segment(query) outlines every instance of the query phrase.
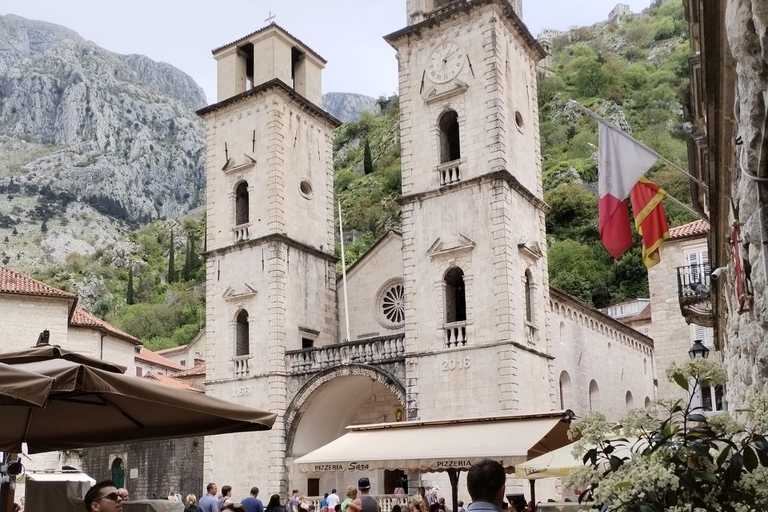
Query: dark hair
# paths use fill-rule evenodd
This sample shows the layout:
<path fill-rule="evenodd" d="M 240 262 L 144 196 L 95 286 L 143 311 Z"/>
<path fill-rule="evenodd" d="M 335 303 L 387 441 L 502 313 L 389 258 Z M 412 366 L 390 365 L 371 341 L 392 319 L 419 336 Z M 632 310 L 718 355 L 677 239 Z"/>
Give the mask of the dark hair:
<path fill-rule="evenodd" d="M 100 491 L 105 488 L 110 487 L 116 487 L 115 483 L 111 480 L 104 480 L 97 483 L 88 490 L 85 495 L 84 500 L 84 504 L 87 512 L 91 512 L 91 507 L 94 502 L 99 498 Z"/>
<path fill-rule="evenodd" d="M 328 498 L 329 494 L 330 493 L 325 493 L 324 496 L 324 498 Z"/>
<path fill-rule="evenodd" d="M 209 492 L 210 494 L 211 489 L 216 486 L 216 484 L 212 482 L 208 484 L 206 488 L 207 492 Z"/>
<path fill-rule="evenodd" d="M 257 496 L 259 492 L 259 488 L 254 486 L 254 487 L 251 488 L 250 493 L 251 495 L 256 496 Z"/>
<path fill-rule="evenodd" d="M 458 506 L 461 507 L 463 507 L 464 506 L 464 502 L 460 500 L 458 502 Z"/>
<path fill-rule="evenodd" d="M 335 489 L 336 488 L 332 489 L 332 493 L 334 494 L 338 491 Z"/>
<path fill-rule="evenodd" d="M 280 500 L 280 496 L 277 494 L 273 494 L 270 498 L 269 502 L 266 508 L 266 510 L 271 511 L 273 508 L 282 506 L 281 505 Z"/>
<path fill-rule="evenodd" d="M 337 512 L 341 512 L 341 504 L 339 504 L 337 503 L 334 508 L 334 511 Z"/>
<path fill-rule="evenodd" d="M 434 503 L 429 506 L 429 512 L 436 512 L 440 510 L 440 506 L 438 503 Z"/>
<path fill-rule="evenodd" d="M 231 493 L 232 487 L 228 485 L 226 485 L 221 488 L 222 496 L 227 496 Z"/>
<path fill-rule="evenodd" d="M 503 503 L 502 501 L 502 510 L 508 510 L 509 508 L 509 502 L 508 504 L 505 500 Z"/>
<path fill-rule="evenodd" d="M 468 471 L 467 480 L 467 487 L 473 502 L 481 501 L 493 503 L 506 481 L 506 474 L 502 465 L 495 461 L 488 459 L 483 459 L 472 465 Z"/>
<path fill-rule="evenodd" d="M 393 506 L 392 511 L 393 512 L 401 512 L 401 508 L 399 504 L 398 506 L 397 504 Z"/>

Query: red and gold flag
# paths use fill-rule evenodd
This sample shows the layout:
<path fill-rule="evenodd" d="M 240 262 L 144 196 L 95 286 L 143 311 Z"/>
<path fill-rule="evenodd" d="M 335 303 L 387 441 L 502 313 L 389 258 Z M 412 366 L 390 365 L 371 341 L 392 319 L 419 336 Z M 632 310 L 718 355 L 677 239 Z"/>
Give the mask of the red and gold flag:
<path fill-rule="evenodd" d="M 659 248 L 669 236 L 668 224 L 662 202 L 667 192 L 643 177 L 639 179 L 630 192 L 630 197 L 634 213 L 636 229 L 643 239 L 642 259 L 648 269 L 660 262 Z"/>

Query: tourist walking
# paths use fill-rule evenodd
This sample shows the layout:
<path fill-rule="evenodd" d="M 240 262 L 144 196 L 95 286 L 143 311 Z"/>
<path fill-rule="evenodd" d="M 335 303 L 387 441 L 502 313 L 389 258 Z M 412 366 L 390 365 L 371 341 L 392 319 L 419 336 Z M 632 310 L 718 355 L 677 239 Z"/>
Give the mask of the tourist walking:
<path fill-rule="evenodd" d="M 209 483 L 206 488 L 207 494 L 199 500 L 199 506 L 203 512 L 219 512 L 220 510 L 219 500 L 217 498 L 218 486 L 214 483 Z"/>
<path fill-rule="evenodd" d="M 285 507 L 280 503 L 280 496 L 277 494 L 273 494 L 270 499 L 266 508 L 266 512 L 287 512 Z M 297 495 L 299 491 L 295 491 Z"/>
<path fill-rule="evenodd" d="M 337 491 L 334 487 L 330 495 L 326 495 L 327 499 L 327 503 L 326 505 L 329 509 L 330 510 L 334 510 L 337 504 L 341 501 L 337 493 Z"/>
<path fill-rule="evenodd" d="M 292 491 L 292 495 L 290 500 L 289 503 L 290 512 L 299 512 L 300 503 L 299 496 L 299 492 L 296 488 Z"/>
<path fill-rule="evenodd" d="M 193 494 L 189 494 L 185 499 L 186 509 L 185 507 L 184 512 L 202 512 L 202 510 L 197 504 L 197 497 Z"/>
<path fill-rule="evenodd" d="M 259 498 L 258 500 L 259 488 L 254 486 L 250 491 L 250 496 L 242 500 L 241 503 L 246 512 L 264 512 L 263 504 Z"/>
<path fill-rule="evenodd" d="M 232 491 L 232 487 L 228 485 L 222 486 L 222 496 L 219 502 L 219 510 L 221 510 L 227 505 L 233 503 L 232 496 L 231 498 Z"/>
<path fill-rule="evenodd" d="M 358 480 L 359 497 L 352 502 L 354 505 L 360 507 L 361 512 L 381 512 L 381 508 L 376 500 L 370 496 L 370 483 L 369 478 L 363 477 Z"/>

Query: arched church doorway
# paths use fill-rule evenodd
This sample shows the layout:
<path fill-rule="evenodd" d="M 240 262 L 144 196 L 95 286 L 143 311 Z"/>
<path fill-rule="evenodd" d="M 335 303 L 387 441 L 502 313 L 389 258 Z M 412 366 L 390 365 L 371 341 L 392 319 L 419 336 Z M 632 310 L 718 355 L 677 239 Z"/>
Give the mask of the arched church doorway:
<path fill-rule="evenodd" d="M 111 479 L 115 484 L 116 487 L 119 488 L 125 487 L 125 466 L 124 461 L 120 458 L 115 458 L 111 465 Z"/>
<path fill-rule="evenodd" d="M 346 426 L 401 421 L 405 416 L 405 394 L 403 386 L 391 375 L 385 371 L 365 366 L 344 366 L 323 373 L 315 377 L 298 392 L 286 415 L 287 439 L 286 447 L 289 489 L 298 489 L 302 495 L 319 488 L 319 496 L 336 488 L 341 494 L 347 486 L 355 484 L 358 478 L 365 476 L 371 480 L 371 494 L 392 494 L 403 480 L 400 473 L 380 471 L 307 473 L 302 473 L 292 462 L 296 459 L 344 435 Z"/>

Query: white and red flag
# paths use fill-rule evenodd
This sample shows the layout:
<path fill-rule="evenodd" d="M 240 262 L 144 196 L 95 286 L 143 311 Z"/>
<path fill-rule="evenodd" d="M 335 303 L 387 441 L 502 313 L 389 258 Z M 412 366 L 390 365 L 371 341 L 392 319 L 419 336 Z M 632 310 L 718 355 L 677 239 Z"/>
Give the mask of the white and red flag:
<path fill-rule="evenodd" d="M 599 209 L 599 230 L 601 239 L 609 253 L 616 259 L 632 246 L 633 242 L 627 205 L 627 199 L 632 189 L 643 176 L 659 159 L 658 154 L 636 142 L 633 138 L 623 132 L 619 128 L 599 121 L 599 163 L 598 167 Z"/>

